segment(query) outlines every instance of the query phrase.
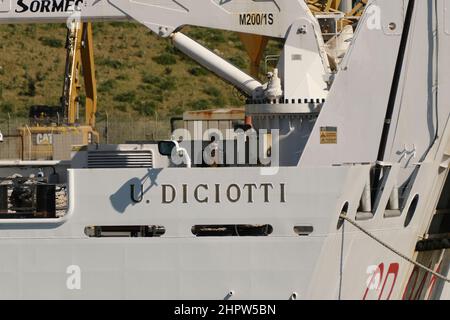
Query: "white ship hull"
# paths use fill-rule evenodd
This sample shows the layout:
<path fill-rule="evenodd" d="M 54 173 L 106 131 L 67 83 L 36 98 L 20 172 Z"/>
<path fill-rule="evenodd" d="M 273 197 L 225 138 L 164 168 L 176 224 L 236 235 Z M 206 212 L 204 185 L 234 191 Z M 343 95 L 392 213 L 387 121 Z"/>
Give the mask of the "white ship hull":
<path fill-rule="evenodd" d="M 183 203 L 182 185 L 197 186 L 199 181 L 197 170 L 180 169 L 70 170 L 70 199 L 78 199 L 70 203 L 69 213 L 62 218 L 29 221 L 19 220 L 2 223 L 0 249 L 2 256 L 0 267 L 1 298 L 84 298 L 207 299 L 224 299 L 232 291 L 235 299 L 288 299 L 295 293 L 299 299 L 364 299 L 402 299 L 413 266 L 347 223 L 338 229 L 339 216 L 344 203 L 349 202 L 348 216 L 354 220 L 360 196 L 354 190 L 361 190 L 370 166 L 359 165 L 314 169 L 282 168 L 278 174 L 269 180 L 259 175 L 257 169 L 200 169 L 202 184 L 212 186 L 218 184 L 224 187 L 220 192 L 220 203 L 216 203 L 216 193 L 202 191 L 202 200 L 208 196 L 211 203 L 198 203 L 191 189 L 187 194 L 187 203 Z M 413 257 L 416 240 L 424 220 L 429 218 L 425 202 L 417 210 L 410 225 L 404 228 L 405 213 L 396 218 L 384 218 L 382 210 L 372 219 L 360 223 L 367 230 L 409 256 Z M 270 224 L 274 232 L 268 237 L 195 237 L 191 231 L 193 225 Z M 124 225 L 159 225 L 165 227 L 166 232 L 162 237 L 146 238 L 90 238 L 84 233 L 87 226 Z M 285 184 L 285 203 L 280 203 L 280 192 L 269 193 L 269 202 L 265 202 L 265 193 L 261 189 L 254 193 L 252 204 L 248 202 L 248 193 L 243 192 L 237 203 L 229 203 L 225 186 L 236 185 L 242 186 L 249 183 L 256 184 L 269 183 L 275 186 Z M 152 176 L 143 186 L 154 185 L 144 194 L 142 203 L 132 203 L 129 186 L 137 181 L 144 181 L 146 176 Z M 385 269 L 380 288 L 366 291 L 372 276 L 369 267 L 383 264 Z M 165 183 L 176 187 L 178 192 L 173 204 L 162 204 L 162 187 Z M 416 192 L 430 195 L 434 180 L 427 178 L 417 182 Z M 71 266 L 79 268 L 80 288 L 71 290 L 66 286 L 72 275 Z M 448 286 L 441 287 L 437 280 L 432 297 L 447 298 Z M 311 226 L 315 229 L 309 236 L 299 236 L 294 231 L 294 226 Z M 434 169 L 431 164 L 423 168 L 425 177 Z"/>

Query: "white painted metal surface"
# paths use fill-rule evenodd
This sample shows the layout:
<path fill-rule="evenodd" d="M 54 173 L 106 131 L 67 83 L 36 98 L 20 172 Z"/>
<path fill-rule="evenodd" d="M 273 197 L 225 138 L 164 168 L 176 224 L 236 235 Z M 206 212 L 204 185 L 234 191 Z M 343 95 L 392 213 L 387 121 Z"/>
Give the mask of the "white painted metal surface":
<path fill-rule="evenodd" d="M 179 1 L 148 0 L 137 2 L 122 0 L 92 2 L 85 0 L 81 16 L 92 18 L 137 19 L 162 36 L 168 36 L 180 26 L 190 24 L 285 38 L 286 43 L 279 67 L 284 96 L 282 101 L 253 101 L 246 107 L 256 129 L 280 130 L 280 166 L 270 175 L 261 174 L 265 168 L 253 166 L 190 168 L 157 161 L 152 168 L 89 169 L 77 167 L 68 170 L 69 210 L 64 217 L 52 219 L 0 219 L 0 298 L 147 298 L 224 299 L 231 290 L 237 299 L 288 299 L 295 291 L 300 299 L 432 299 L 450 299 L 449 285 L 426 274 L 338 217 L 343 213 L 373 235 L 398 250 L 448 277 L 449 269 L 449 251 L 444 249 L 420 253 L 416 251 L 417 240 L 431 237 L 428 233 L 435 213 L 439 210 L 441 194 L 449 191 L 446 185 L 450 139 L 449 112 L 449 72 L 448 1 L 371 0 L 358 26 L 349 49 L 333 78 L 325 79 L 329 72 L 319 25 L 303 1 Z M 149 226 L 164 226 L 165 234 L 160 237 L 124 238 L 103 238 L 86 235 L 85 228 L 96 226 Z M 198 225 L 246 225 L 270 225 L 274 230 L 269 236 L 194 236 L 192 227 Z M 0 22 L 62 21 L 69 13 L 23 12 L 12 11 L 0 13 Z M 247 13 L 273 14 L 271 24 L 247 25 Z M 68 288 L 68 269 L 76 266 L 80 276 L 80 288 Z M 312 227 L 312 232 L 302 236 L 295 232 L 295 227 Z M 392 106 L 389 130 L 385 126 L 388 105 Z M 375 184 L 371 170 L 383 170 Z M 12 9 L 22 8 L 16 0 Z M 201 62 L 205 57 L 193 56 Z"/>
<path fill-rule="evenodd" d="M 219 77 L 231 83 L 250 96 L 259 88 L 262 90 L 262 84 L 256 80 L 214 53 L 210 51 L 180 32 L 176 32 L 171 35 L 171 38 L 175 47 L 188 56 L 211 71 L 218 74 Z"/>

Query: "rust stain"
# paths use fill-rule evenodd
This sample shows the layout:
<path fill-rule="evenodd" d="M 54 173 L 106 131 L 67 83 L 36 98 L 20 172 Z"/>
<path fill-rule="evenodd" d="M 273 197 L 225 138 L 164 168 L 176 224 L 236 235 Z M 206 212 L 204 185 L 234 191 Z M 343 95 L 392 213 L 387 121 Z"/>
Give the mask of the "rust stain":
<path fill-rule="evenodd" d="M 232 109 L 223 109 L 209 110 L 193 111 L 189 111 L 185 112 L 184 116 L 185 120 L 218 120 L 230 118 L 240 118 L 245 119 L 245 110 L 240 108 L 234 108 Z"/>

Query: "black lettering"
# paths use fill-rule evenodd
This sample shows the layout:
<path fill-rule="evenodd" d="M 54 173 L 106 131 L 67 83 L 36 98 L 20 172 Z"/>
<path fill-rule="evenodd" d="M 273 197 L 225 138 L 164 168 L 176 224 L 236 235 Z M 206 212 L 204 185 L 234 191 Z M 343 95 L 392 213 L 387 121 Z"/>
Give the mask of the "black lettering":
<path fill-rule="evenodd" d="M 255 184 L 246 184 L 242 187 L 244 188 L 248 187 L 248 203 L 252 203 L 254 202 L 253 197 L 253 187 L 256 191 L 257 187 L 257 185 Z"/>
<path fill-rule="evenodd" d="M 75 3 L 75 10 L 77 11 L 81 11 L 81 5 L 82 5 L 84 0 L 76 0 Z"/>
<path fill-rule="evenodd" d="M 227 192 L 227 197 L 230 202 L 235 203 L 239 201 L 241 196 L 241 191 L 238 185 L 234 184 L 232 184 L 228 187 Z M 232 197 L 231 190 L 233 187 L 236 191 L 236 196 L 234 197 Z"/>
<path fill-rule="evenodd" d="M 38 12 L 40 8 L 40 1 L 34 0 L 36 1 L 32 1 L 30 5 L 30 11 L 33 12 Z"/>
<path fill-rule="evenodd" d="M 274 14 L 272 13 L 269 14 L 265 13 L 248 13 L 244 14 L 239 14 L 239 24 L 242 25 L 273 25 L 274 21 Z"/>
<path fill-rule="evenodd" d="M 256 17 L 256 23 L 257 25 L 261 25 L 262 23 L 262 17 L 259 13 Z"/>
<path fill-rule="evenodd" d="M 208 197 L 206 196 L 205 198 L 201 199 L 199 197 L 199 189 L 202 188 L 205 190 L 208 190 L 208 185 L 204 184 L 199 184 L 195 189 L 194 194 L 194 198 L 195 198 L 197 202 L 202 203 L 208 203 Z"/>
<path fill-rule="evenodd" d="M 50 8 L 51 2 L 50 0 L 42 0 L 41 7 L 40 13 L 41 12 L 50 12 Z"/>
<path fill-rule="evenodd" d="M 15 11 L 17 13 L 22 13 L 28 10 L 28 6 L 22 2 L 25 0 L 17 0 L 17 5 L 21 7 L 22 10 L 19 11 L 17 8 Z"/>
<path fill-rule="evenodd" d="M 75 0 L 66 0 L 65 6 L 65 10 L 66 12 L 70 11 L 74 11 L 73 5 L 73 1 Z"/>
<path fill-rule="evenodd" d="M 59 4 L 58 1 L 59 0 L 53 0 L 52 5 L 52 12 L 62 12 L 64 8 L 64 0 L 60 0 Z"/>
<path fill-rule="evenodd" d="M 264 199 L 265 203 L 269 203 L 270 202 L 269 199 L 269 186 L 272 190 L 273 189 L 273 185 L 270 183 L 264 183 L 266 184 L 261 184 L 260 188 L 263 188 L 264 190 Z"/>
<path fill-rule="evenodd" d="M 281 183 L 283 184 L 280 184 L 280 202 L 282 203 L 286 203 L 285 185 L 286 184 Z"/>
<path fill-rule="evenodd" d="M 245 14 L 240 14 L 239 17 L 240 25 L 246 25 L 246 18 Z M 21 1 L 23 0 L 19 0 Z"/>
<path fill-rule="evenodd" d="M 215 184 L 215 201 L 216 203 L 220 203 L 220 184 Z"/>
<path fill-rule="evenodd" d="M 164 204 L 168 204 L 173 203 L 176 197 L 176 192 L 175 188 L 171 185 L 162 185 L 162 203 Z M 172 191 L 171 195 L 171 199 L 169 200 L 168 201 L 167 194 L 167 188 L 168 188 Z"/>
<path fill-rule="evenodd" d="M 188 203 L 187 194 L 187 190 L 188 186 L 187 184 L 183 184 L 182 187 L 183 199 L 183 203 Z"/>

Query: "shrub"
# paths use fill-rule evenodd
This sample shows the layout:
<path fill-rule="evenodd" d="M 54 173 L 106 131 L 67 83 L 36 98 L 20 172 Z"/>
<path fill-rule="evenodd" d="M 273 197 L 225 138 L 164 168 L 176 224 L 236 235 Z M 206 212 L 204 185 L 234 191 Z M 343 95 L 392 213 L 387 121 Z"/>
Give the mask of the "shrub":
<path fill-rule="evenodd" d="M 1 103 L 0 104 L 0 108 L 1 112 L 3 115 L 7 113 L 12 113 L 14 109 L 14 107 L 12 103 L 8 102 L 3 102 Z"/>
<path fill-rule="evenodd" d="M 108 80 L 102 83 L 98 86 L 98 91 L 101 92 L 109 92 L 115 88 L 117 83 L 115 80 L 111 79 Z"/>
<path fill-rule="evenodd" d="M 118 60 L 107 58 L 99 58 L 98 60 L 97 58 L 96 64 L 113 68 L 114 69 L 122 69 L 124 66 L 122 62 Z"/>
<path fill-rule="evenodd" d="M 55 48 L 60 48 L 64 47 L 63 41 L 62 40 L 48 37 L 40 37 L 39 40 L 43 45 Z"/>
<path fill-rule="evenodd" d="M 138 50 L 135 54 L 136 57 L 143 58 L 145 55 L 145 51 L 143 50 Z"/>
<path fill-rule="evenodd" d="M 229 59 L 229 62 L 236 66 L 237 67 L 241 69 L 245 69 L 247 66 L 247 64 L 245 60 L 242 56 L 234 56 Z"/>
<path fill-rule="evenodd" d="M 213 103 L 214 108 L 221 108 L 225 107 L 226 103 L 226 100 L 221 96 L 217 97 L 215 97 L 215 98 L 211 100 L 212 105 Z"/>
<path fill-rule="evenodd" d="M 115 28 L 122 27 L 124 26 L 124 22 L 120 21 L 113 21 L 109 23 L 111 26 Z"/>
<path fill-rule="evenodd" d="M 166 45 L 165 49 L 165 53 L 168 54 L 178 54 L 178 51 L 174 46 L 170 45 Z"/>
<path fill-rule="evenodd" d="M 217 88 L 213 86 L 208 86 L 202 91 L 208 95 L 214 97 L 220 97 L 222 95 L 221 91 Z"/>
<path fill-rule="evenodd" d="M 116 109 L 122 112 L 126 113 L 128 110 L 127 105 L 125 104 L 120 104 L 116 106 Z"/>
<path fill-rule="evenodd" d="M 169 114 L 175 116 L 182 115 L 184 111 L 184 110 L 181 106 L 178 106 L 170 108 Z"/>
<path fill-rule="evenodd" d="M 189 103 L 189 107 L 195 111 L 196 110 L 204 110 L 208 109 L 209 105 L 210 105 L 209 101 L 204 99 L 200 99 L 200 100 L 193 101 Z"/>
<path fill-rule="evenodd" d="M 140 115 L 147 116 L 153 116 L 156 109 L 156 103 L 152 101 L 141 101 L 143 102 L 139 102 L 134 106 L 134 110 L 138 112 Z"/>
<path fill-rule="evenodd" d="M 26 87 L 24 93 L 23 91 L 23 95 L 31 97 L 34 97 L 36 94 L 36 80 L 31 77 L 27 76 L 26 81 Z"/>
<path fill-rule="evenodd" d="M 136 98 L 136 96 L 135 92 L 131 91 L 127 91 L 129 92 L 126 92 L 119 94 L 114 97 L 115 100 L 119 102 L 130 103 L 134 102 Z"/>
<path fill-rule="evenodd" d="M 152 94 L 152 100 L 157 101 L 155 102 L 160 102 L 160 103 L 164 101 L 164 96 L 162 92 L 158 91 Z"/>
<path fill-rule="evenodd" d="M 145 83 L 153 85 L 159 83 L 161 81 L 159 77 L 153 74 L 147 73 L 149 74 L 143 74 L 142 77 L 142 81 Z"/>
<path fill-rule="evenodd" d="M 46 79 L 45 73 L 44 75 L 42 72 L 38 71 L 36 74 L 36 81 L 40 82 Z"/>
<path fill-rule="evenodd" d="M 172 74 L 172 70 L 173 72 L 172 68 L 168 67 L 167 66 L 164 70 L 164 74 L 167 75 L 168 75 Z"/>
<path fill-rule="evenodd" d="M 208 41 L 214 44 L 224 43 L 226 40 L 223 33 L 220 31 L 214 30 L 210 35 Z"/>
<path fill-rule="evenodd" d="M 194 76 L 205 76 L 209 74 L 209 71 L 206 69 L 202 67 L 197 66 L 188 70 L 189 73 Z"/>
<path fill-rule="evenodd" d="M 168 78 L 163 78 L 162 81 L 159 82 L 158 87 L 159 88 L 164 91 L 170 91 L 175 89 L 176 87 L 176 82 L 175 78 L 171 77 L 166 77 Z"/>
<path fill-rule="evenodd" d="M 42 24 L 41 27 L 43 30 L 54 30 L 59 29 L 57 30 L 61 29 L 61 25 L 57 24 L 54 24 L 48 23 L 46 24 Z"/>
<path fill-rule="evenodd" d="M 155 87 L 163 91 L 170 91 L 175 89 L 176 87 L 176 79 L 173 77 L 163 77 L 157 76 L 153 74 L 143 74 L 142 77 L 142 81 L 145 83 L 150 85 L 151 86 L 145 88 L 145 90 L 152 90 L 152 87 Z"/>
<path fill-rule="evenodd" d="M 130 77 L 128 75 L 124 74 L 119 74 L 121 75 L 116 76 L 116 80 L 121 80 L 126 81 L 130 80 Z"/>
<path fill-rule="evenodd" d="M 36 25 L 32 24 L 33 25 L 28 25 L 25 27 L 24 34 L 29 37 L 34 38 L 36 37 Z"/>
<path fill-rule="evenodd" d="M 176 64 L 176 59 L 174 55 L 172 54 L 167 53 L 164 53 L 152 58 L 152 60 L 161 65 L 172 65 Z"/>

